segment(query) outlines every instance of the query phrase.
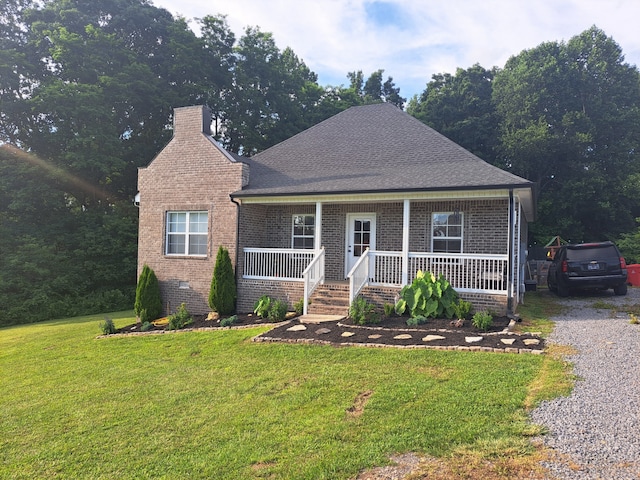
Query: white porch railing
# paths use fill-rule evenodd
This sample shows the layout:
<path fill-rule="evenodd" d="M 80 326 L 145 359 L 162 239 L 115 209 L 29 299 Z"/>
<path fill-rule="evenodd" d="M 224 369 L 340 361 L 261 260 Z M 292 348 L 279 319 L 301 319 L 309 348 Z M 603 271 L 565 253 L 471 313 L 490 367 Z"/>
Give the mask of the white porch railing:
<path fill-rule="evenodd" d="M 417 272 L 421 270 L 430 272 L 437 276 L 441 274 L 450 282 L 454 289 L 461 291 L 504 294 L 507 290 L 507 277 L 508 255 L 453 254 L 439 253 L 409 253 L 408 282 L 412 282 Z M 386 252 L 370 251 L 375 267 L 375 274 L 371 284 L 384 285 L 401 285 L 402 267 L 402 257 L 401 252 Z"/>
<path fill-rule="evenodd" d="M 309 299 L 318 285 L 324 283 L 325 261 L 325 252 L 324 247 L 316 253 L 317 254 L 309 264 L 303 273 L 304 287 L 304 297 L 303 315 L 307 315 Z"/>
<path fill-rule="evenodd" d="M 244 266 L 243 277 L 249 279 L 293 281 L 301 281 L 303 277 L 303 273 L 313 259 L 316 251 L 307 249 L 292 249 L 244 248 Z"/>
<path fill-rule="evenodd" d="M 370 280 L 370 257 L 369 252 L 371 251 L 367 248 L 349 272 L 347 276 L 349 280 L 349 306 L 351 304 L 361 290 Z"/>

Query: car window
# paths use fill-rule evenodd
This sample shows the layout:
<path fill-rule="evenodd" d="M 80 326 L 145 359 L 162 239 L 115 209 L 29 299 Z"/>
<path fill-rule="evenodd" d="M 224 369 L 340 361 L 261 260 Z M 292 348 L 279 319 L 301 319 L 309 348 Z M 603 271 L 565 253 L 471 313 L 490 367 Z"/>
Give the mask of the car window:
<path fill-rule="evenodd" d="M 569 261 L 589 261 L 607 258 L 617 258 L 618 256 L 614 245 L 609 246 L 593 248 L 571 249 L 567 249 L 566 259 Z"/>

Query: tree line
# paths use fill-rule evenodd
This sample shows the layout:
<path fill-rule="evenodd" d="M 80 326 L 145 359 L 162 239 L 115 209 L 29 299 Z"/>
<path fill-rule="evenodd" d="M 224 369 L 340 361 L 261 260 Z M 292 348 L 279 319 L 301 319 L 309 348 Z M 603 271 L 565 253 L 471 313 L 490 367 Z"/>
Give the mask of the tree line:
<path fill-rule="evenodd" d="M 403 108 L 406 102 L 392 78 L 381 69 L 366 75 L 360 70 L 345 73 L 346 86 L 319 85 L 317 76 L 291 48 L 279 49 L 271 34 L 251 26 L 237 39 L 222 15 L 209 15 L 197 20 L 197 35 L 185 20 L 142 0 L 49 0 L 6 0 L 0 6 L 0 276 L 0 325 L 132 307 L 136 285 L 137 211 L 131 201 L 136 192 L 137 168 L 148 164 L 170 138 L 173 107 L 206 103 L 214 113 L 213 135 L 226 149 L 249 157 L 351 106 L 386 101 Z M 531 243 L 543 243 L 554 234 L 570 240 L 625 239 L 633 245 L 639 206 L 637 153 L 640 130 L 640 83 L 636 67 L 626 64 L 619 45 L 594 26 L 566 42 L 549 42 L 513 56 L 503 68 L 475 66 L 448 74 L 435 74 L 422 93 L 408 101 L 407 111 L 487 161 L 538 184 L 538 220 L 532 226 Z"/>

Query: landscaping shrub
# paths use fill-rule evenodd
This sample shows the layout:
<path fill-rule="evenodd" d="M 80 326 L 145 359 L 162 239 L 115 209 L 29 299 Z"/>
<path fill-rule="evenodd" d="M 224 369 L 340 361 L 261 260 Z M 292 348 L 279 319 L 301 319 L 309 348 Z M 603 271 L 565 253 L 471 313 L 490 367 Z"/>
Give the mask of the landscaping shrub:
<path fill-rule="evenodd" d="M 471 303 L 461 299 L 453 305 L 456 318 L 461 319 L 466 319 L 470 312 L 472 307 Z"/>
<path fill-rule="evenodd" d="M 428 321 L 427 317 L 420 315 L 418 315 L 418 316 L 407 319 L 406 324 L 409 326 L 416 326 L 424 324 Z"/>
<path fill-rule="evenodd" d="M 389 317 L 394 313 L 395 307 L 393 304 L 385 303 L 383 306 L 385 316 Z"/>
<path fill-rule="evenodd" d="M 176 330 L 181 329 L 192 323 L 192 318 L 186 307 L 185 303 L 182 303 L 176 313 L 170 316 L 168 320 L 167 330 Z"/>
<path fill-rule="evenodd" d="M 100 327 L 104 335 L 116 334 L 116 329 L 113 321 L 111 318 L 105 317 L 104 321 L 100 323 Z"/>
<path fill-rule="evenodd" d="M 268 312 L 268 319 L 273 322 L 280 322 L 285 320 L 287 312 L 287 307 L 288 307 L 287 303 L 280 300 L 276 300 L 275 302 L 272 302 Z"/>
<path fill-rule="evenodd" d="M 486 331 L 490 328 L 493 322 L 493 317 L 489 312 L 485 311 L 481 311 L 475 313 L 472 318 L 472 324 L 477 328 L 481 330 Z"/>
<path fill-rule="evenodd" d="M 408 310 L 411 317 L 421 316 L 436 318 L 451 318 L 455 313 L 454 306 L 458 299 L 458 294 L 451 286 L 447 279 L 441 275 L 436 279 L 434 273 L 418 271 L 415 278 L 411 284 L 403 287 L 400 293 L 400 298 L 394 307 L 397 314 L 402 315 Z"/>
<path fill-rule="evenodd" d="M 208 301 L 210 308 L 222 315 L 229 315 L 235 311 L 235 304 L 237 296 L 235 278 L 231 261 L 228 250 L 224 247 L 220 246 L 217 253 Z"/>
<path fill-rule="evenodd" d="M 146 321 L 144 322 L 143 322 L 140 328 L 140 331 L 145 332 L 150 330 L 153 328 L 153 324 L 147 321 Z"/>
<path fill-rule="evenodd" d="M 272 299 L 266 295 L 262 295 L 254 305 L 254 313 L 262 318 L 267 318 L 269 313 L 270 306 L 272 301 Z"/>
<path fill-rule="evenodd" d="M 145 264 L 141 273 L 136 290 L 136 297 L 134 305 L 134 311 L 139 321 L 150 321 L 160 317 L 162 313 L 162 301 L 160 291 L 159 283 L 154 272 L 149 266 Z M 145 319 L 142 319 L 142 311 L 146 309 Z"/>
<path fill-rule="evenodd" d="M 355 324 L 362 325 L 377 323 L 379 318 L 375 311 L 375 306 L 362 297 L 357 297 L 352 303 L 349 309 L 349 317 L 353 320 Z"/>
<path fill-rule="evenodd" d="M 237 320 L 237 316 L 235 315 L 233 315 L 233 316 L 225 318 L 220 321 L 220 326 L 223 327 L 228 327 L 234 324 Z"/>
<path fill-rule="evenodd" d="M 294 310 L 297 315 L 302 315 L 304 310 L 304 298 L 301 298 L 301 299 L 294 303 L 293 308 L 294 306 Z"/>

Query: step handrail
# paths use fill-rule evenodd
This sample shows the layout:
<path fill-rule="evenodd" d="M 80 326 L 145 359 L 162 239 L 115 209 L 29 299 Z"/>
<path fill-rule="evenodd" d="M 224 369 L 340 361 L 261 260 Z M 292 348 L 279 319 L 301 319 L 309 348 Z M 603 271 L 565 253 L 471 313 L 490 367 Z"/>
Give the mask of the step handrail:
<path fill-rule="evenodd" d="M 349 280 L 349 304 L 350 306 L 360 292 L 369 282 L 370 262 L 370 251 L 368 247 L 362 254 L 360 258 L 349 272 L 347 276 Z"/>
<path fill-rule="evenodd" d="M 324 283 L 325 265 L 325 250 L 323 246 L 321 249 L 317 251 L 313 259 L 304 271 L 302 276 L 304 281 L 303 308 L 303 315 L 308 315 L 308 306 L 310 297 L 319 284 Z"/>

